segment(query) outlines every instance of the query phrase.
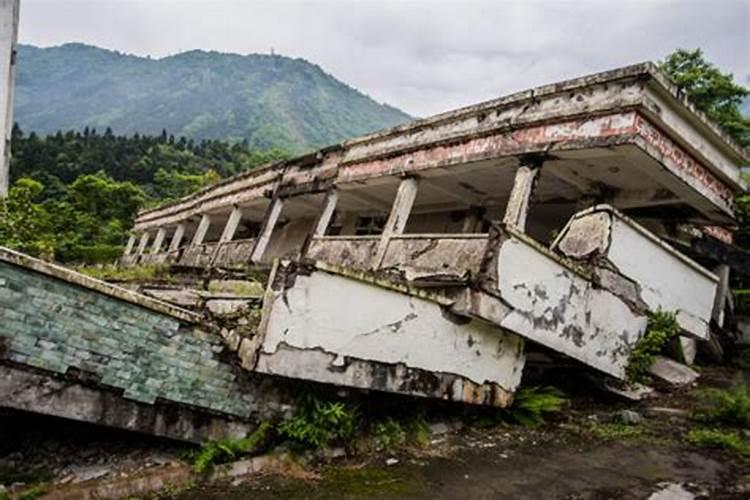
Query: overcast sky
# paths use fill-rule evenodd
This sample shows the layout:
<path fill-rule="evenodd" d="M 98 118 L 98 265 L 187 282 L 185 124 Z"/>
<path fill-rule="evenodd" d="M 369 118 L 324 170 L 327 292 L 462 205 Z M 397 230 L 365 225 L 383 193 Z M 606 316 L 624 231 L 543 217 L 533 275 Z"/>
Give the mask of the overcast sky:
<path fill-rule="evenodd" d="M 158 0 L 21 0 L 20 42 L 43 46 L 78 41 L 133 54 L 160 57 L 195 48 L 239 53 L 270 52 L 309 59 L 338 78 L 377 99 L 396 106 L 413 115 L 425 116 L 541 84 L 650 59 L 658 59 L 677 47 L 702 47 L 709 58 L 745 85 L 750 85 L 750 0 L 690 0 L 460 1 L 350 1 Z"/>

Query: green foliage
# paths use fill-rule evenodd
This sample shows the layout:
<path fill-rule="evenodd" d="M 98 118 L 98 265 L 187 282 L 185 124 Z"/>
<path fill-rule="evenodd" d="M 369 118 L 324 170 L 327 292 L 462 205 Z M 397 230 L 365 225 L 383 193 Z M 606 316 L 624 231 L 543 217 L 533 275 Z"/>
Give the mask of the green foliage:
<path fill-rule="evenodd" d="M 713 448 L 723 449 L 735 452 L 746 457 L 750 457 L 750 443 L 739 434 L 739 432 L 714 429 L 693 429 L 687 435 L 687 441 L 691 444 L 698 446 Z"/>
<path fill-rule="evenodd" d="M 322 401 L 313 396 L 307 396 L 294 416 L 279 424 L 278 431 L 281 436 L 291 440 L 307 448 L 318 449 L 336 443 L 343 443 L 349 441 L 354 435 L 359 425 L 359 412 L 357 408 L 342 402 Z"/>
<path fill-rule="evenodd" d="M 49 485 L 45 484 L 38 484 L 21 492 L 17 497 L 18 500 L 34 500 L 41 497 L 49 491 Z"/>
<path fill-rule="evenodd" d="M 253 454 L 258 452 L 269 443 L 274 431 L 273 425 L 268 422 L 262 422 L 255 431 L 245 438 L 239 439 L 226 439 L 218 441 L 211 441 L 203 445 L 193 459 L 193 467 L 196 473 L 202 473 L 208 470 L 213 465 L 229 462 L 243 455 Z"/>
<path fill-rule="evenodd" d="M 704 112 L 739 143 L 745 146 L 750 146 L 750 119 L 743 116 L 740 107 L 744 98 L 750 95 L 748 89 L 735 83 L 731 74 L 723 73 L 713 64 L 705 60 L 703 53 L 700 49 L 690 50 L 678 49 L 661 62 L 660 66 L 672 79 L 680 89 L 684 91 L 695 107 Z"/>
<path fill-rule="evenodd" d="M 378 449 L 383 450 L 390 449 L 401 445 L 405 443 L 407 438 L 407 434 L 402 425 L 397 421 L 389 417 L 384 420 L 376 423 L 373 427 L 373 435 Z"/>
<path fill-rule="evenodd" d="M 108 131 L 103 135 L 87 128 L 83 133 L 69 132 L 42 138 L 33 133 L 27 136 L 16 126 L 13 131 L 11 175 L 14 181 L 7 199 L 0 202 L 0 244 L 40 257 L 68 263 L 110 263 L 120 256 L 138 210 L 143 207 L 157 204 L 183 196 L 217 182 L 222 176 L 258 166 L 263 162 L 286 157 L 284 153 L 277 150 L 251 152 L 242 145 L 211 141 L 203 141 L 197 144 L 183 138 L 177 141 L 165 134 L 155 137 L 142 136 L 118 137 Z"/>
<path fill-rule="evenodd" d="M 743 382 L 739 381 L 727 390 L 712 388 L 705 390 L 700 394 L 704 407 L 696 411 L 695 417 L 701 420 L 714 423 L 747 428 L 750 428 L 750 388 Z"/>
<path fill-rule="evenodd" d="M 666 312 L 660 310 L 649 315 L 646 332 L 633 348 L 631 352 L 626 370 L 627 376 L 630 381 L 639 382 L 647 378 L 647 373 L 656 355 L 663 351 L 668 344 L 679 335 L 681 331 L 674 312 Z"/>
<path fill-rule="evenodd" d="M 592 423 L 589 428 L 589 431 L 595 436 L 600 439 L 607 440 L 622 440 L 642 437 L 646 434 L 646 430 L 642 427 L 633 425 L 629 425 L 621 423 Z"/>
<path fill-rule="evenodd" d="M 508 416 L 514 421 L 522 425 L 532 427 L 538 426 L 544 423 L 545 418 L 548 414 L 560 411 L 567 402 L 562 391 L 554 387 L 530 387 L 528 388 L 522 388 L 517 391 L 514 398 L 513 404 L 508 411 Z"/>
<path fill-rule="evenodd" d="M 735 231 L 735 243 L 739 246 L 749 251 L 750 251 L 750 193 L 738 195 L 736 199 L 736 207 L 735 212 L 739 223 L 737 231 Z M 745 173 L 742 178 L 750 185 L 750 174 Z M 750 281 L 745 283 L 745 287 L 750 287 Z"/>
<path fill-rule="evenodd" d="M 119 133 L 159 135 L 165 129 L 190 138 L 183 142 L 219 139 L 258 149 L 280 148 L 287 151 L 302 152 L 401 123 L 409 119 L 407 115 L 391 107 L 379 103 L 339 81 L 319 67 L 301 59 L 255 54 L 244 56 L 197 50 L 159 59 L 136 57 L 80 44 L 66 44 L 58 47 L 41 48 L 19 45 L 16 103 L 16 120 L 25 127 L 41 133 L 52 134 L 58 130 L 81 129 L 86 126 L 110 127 Z M 178 144 L 182 141 L 163 133 L 164 142 Z M 171 166 L 157 163 L 156 167 L 172 170 Z M 213 168 L 223 176 L 227 174 L 223 168 Z M 112 158 L 119 158 L 121 154 L 112 150 Z"/>

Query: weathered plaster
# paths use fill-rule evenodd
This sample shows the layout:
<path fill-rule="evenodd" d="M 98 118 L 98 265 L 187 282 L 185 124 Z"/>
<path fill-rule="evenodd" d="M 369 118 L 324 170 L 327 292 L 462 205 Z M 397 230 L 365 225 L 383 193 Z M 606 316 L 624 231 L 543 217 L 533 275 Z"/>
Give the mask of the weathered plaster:
<path fill-rule="evenodd" d="M 360 387 L 376 386 L 378 381 L 358 379 L 349 369 L 349 359 L 385 365 L 403 364 L 405 368 L 430 372 L 439 377 L 443 374 L 451 374 L 480 386 L 486 383 L 495 384 L 511 393 L 519 382 L 524 361 L 522 340 L 516 336 L 483 322 L 466 319 L 459 321 L 443 312 L 438 304 L 359 281 L 321 271 L 314 271 L 309 275 L 297 274 L 291 287 L 274 291 L 257 367 L 259 372 Z M 396 392 L 419 393 L 402 387 L 397 377 L 380 388 Z M 321 364 L 321 355 L 301 356 L 290 354 L 299 351 L 324 353 L 326 362 Z M 341 314 L 345 311 L 356 311 L 356 314 Z M 443 398 L 445 394 L 432 394 Z"/>

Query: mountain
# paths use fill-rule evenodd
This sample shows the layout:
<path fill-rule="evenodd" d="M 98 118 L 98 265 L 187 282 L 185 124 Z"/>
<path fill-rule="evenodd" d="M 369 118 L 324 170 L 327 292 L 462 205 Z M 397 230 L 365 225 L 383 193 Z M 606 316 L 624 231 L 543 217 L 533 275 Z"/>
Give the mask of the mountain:
<path fill-rule="evenodd" d="M 158 59 L 133 56 L 78 43 L 70 43 L 61 46 L 42 48 L 26 45 L 19 45 L 15 101 L 15 119 L 23 130 L 46 134 L 59 130 L 110 127 L 118 134 L 136 133 L 158 135 L 164 128 L 171 134 L 197 139 L 247 140 L 251 147 L 276 147 L 297 152 L 335 143 L 345 139 L 408 121 L 411 117 L 396 108 L 380 103 L 343 83 L 308 61 L 275 55 L 240 55 L 196 50 Z"/>

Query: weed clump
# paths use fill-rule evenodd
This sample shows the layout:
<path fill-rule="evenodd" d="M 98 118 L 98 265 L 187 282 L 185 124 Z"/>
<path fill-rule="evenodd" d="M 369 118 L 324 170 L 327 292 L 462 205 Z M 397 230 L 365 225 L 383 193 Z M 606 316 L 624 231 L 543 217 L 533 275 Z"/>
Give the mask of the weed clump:
<path fill-rule="evenodd" d="M 513 404 L 508 411 L 508 415 L 510 419 L 522 425 L 530 427 L 535 427 L 543 424 L 547 415 L 551 413 L 559 412 L 567 402 L 563 392 L 554 387 L 531 387 L 529 388 L 521 388 L 516 393 Z"/>
<path fill-rule="evenodd" d="M 744 382 L 738 381 L 728 390 L 713 388 L 704 390 L 700 395 L 704 406 L 695 412 L 694 417 L 699 420 L 720 424 L 739 427 L 750 427 L 750 388 Z"/>
<path fill-rule="evenodd" d="M 341 402 L 321 401 L 314 397 L 309 396 L 304 399 L 297 414 L 281 423 L 278 428 L 279 435 L 307 448 L 319 449 L 338 442 L 347 442 L 353 437 L 359 425 L 359 410 L 355 407 Z"/>
<path fill-rule="evenodd" d="M 649 367 L 653 364 L 655 355 L 663 351 L 668 344 L 680 334 L 681 330 L 677 321 L 677 316 L 675 312 L 666 312 L 660 310 L 649 315 L 646 332 L 633 348 L 631 352 L 626 370 L 627 379 L 632 382 L 643 382 L 647 377 Z"/>
<path fill-rule="evenodd" d="M 646 432 L 644 428 L 639 426 L 623 424 L 624 423 L 592 423 L 589 428 L 589 431 L 595 436 L 600 439 L 607 440 L 619 440 L 639 438 L 644 436 Z"/>
<path fill-rule="evenodd" d="M 255 431 L 245 438 L 237 439 L 227 439 L 205 443 L 193 458 L 193 467 L 196 473 L 202 473 L 206 471 L 214 465 L 228 462 L 242 455 L 246 455 L 256 453 L 262 450 L 269 442 L 273 433 L 273 425 L 268 422 L 262 422 Z"/>
<path fill-rule="evenodd" d="M 694 429 L 689 432 L 687 436 L 687 441 L 691 444 L 698 446 L 722 449 L 732 451 L 744 457 L 750 457 L 750 442 L 742 438 L 738 432 L 715 429 Z"/>

